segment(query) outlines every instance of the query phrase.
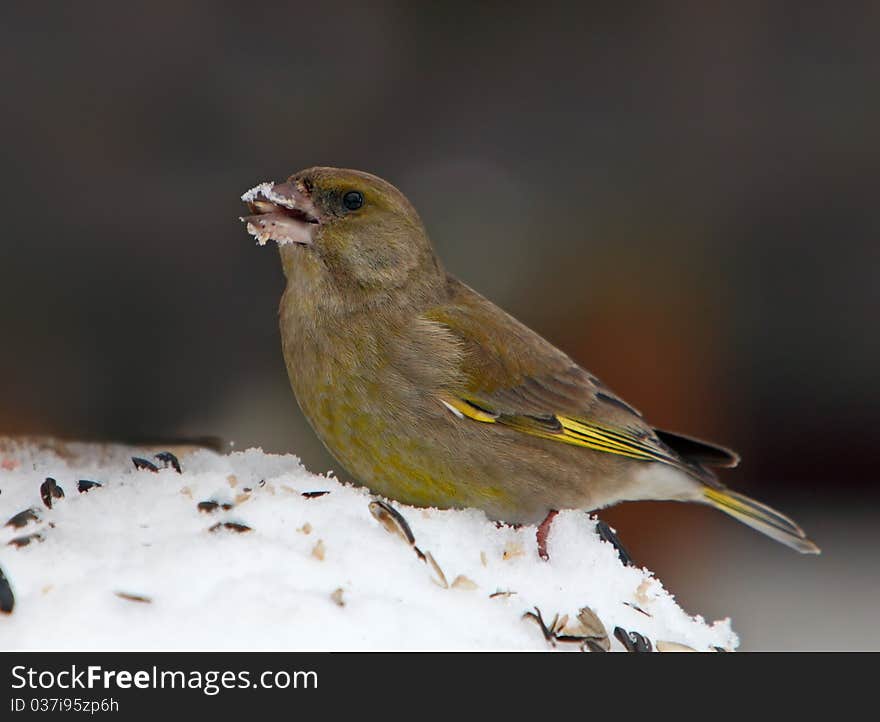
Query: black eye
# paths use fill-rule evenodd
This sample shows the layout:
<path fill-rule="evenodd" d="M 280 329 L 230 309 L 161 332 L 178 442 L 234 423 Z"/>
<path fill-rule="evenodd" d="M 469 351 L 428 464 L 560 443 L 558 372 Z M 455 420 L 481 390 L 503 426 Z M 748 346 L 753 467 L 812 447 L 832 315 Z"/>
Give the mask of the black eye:
<path fill-rule="evenodd" d="M 342 199 L 342 202 L 345 208 L 350 211 L 354 211 L 360 209 L 364 204 L 364 197 L 361 192 L 352 190 L 345 193 Z"/>

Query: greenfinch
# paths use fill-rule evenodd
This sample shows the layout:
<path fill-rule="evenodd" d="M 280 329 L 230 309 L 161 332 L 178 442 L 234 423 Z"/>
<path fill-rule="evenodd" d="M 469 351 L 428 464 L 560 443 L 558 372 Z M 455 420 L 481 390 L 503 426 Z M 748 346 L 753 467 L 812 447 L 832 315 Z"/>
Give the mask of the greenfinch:
<path fill-rule="evenodd" d="M 736 466 L 739 456 L 722 446 L 652 427 L 640 413 L 562 351 L 445 271 L 416 210 L 398 189 L 371 173 L 317 166 L 294 174 L 282 183 L 262 183 L 241 196 L 250 213 L 241 219 L 260 243 L 278 242 L 286 284 L 279 310 L 282 347 L 291 386 L 302 411 L 326 447 L 354 478 L 378 494 L 415 506 L 482 509 L 491 519 L 516 524 L 539 523 L 539 548 L 555 512 L 564 509 L 596 510 L 626 500 L 672 500 L 708 504 L 801 553 L 820 552 L 796 523 L 778 511 L 723 486 L 712 469 Z"/>

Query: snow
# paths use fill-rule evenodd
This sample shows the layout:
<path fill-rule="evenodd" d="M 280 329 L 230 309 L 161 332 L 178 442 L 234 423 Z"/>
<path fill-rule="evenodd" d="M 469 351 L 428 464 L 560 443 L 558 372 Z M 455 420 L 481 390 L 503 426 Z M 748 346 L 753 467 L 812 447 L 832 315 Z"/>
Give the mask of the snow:
<path fill-rule="evenodd" d="M 183 469 L 135 470 L 131 456 L 144 457 L 161 468 L 156 449 L 47 442 L 0 442 L 0 523 L 30 507 L 40 518 L 20 528 L 0 527 L 0 565 L 16 598 L 13 612 L 0 615 L 0 649 L 224 649 L 346 650 L 351 649 L 578 650 L 578 643 L 546 641 L 536 621 L 523 615 L 537 608 L 549 626 L 556 615 L 569 617 L 562 634 L 586 634 L 577 621 L 578 610 L 588 606 L 605 626 L 612 650 L 624 649 L 612 633 L 615 627 L 640 633 L 660 649 L 734 647 L 739 643 L 727 619 L 710 625 L 685 613 L 648 570 L 622 566 L 614 547 L 598 538 L 594 519 L 581 512 L 562 512 L 555 520 L 548 539 L 549 562 L 538 558 L 534 527 L 498 527 L 477 510 L 417 509 L 390 502 L 412 528 L 414 546 L 395 530 L 395 522 L 367 490 L 306 471 L 295 456 L 266 454 L 257 448 L 223 455 L 206 449 L 176 450 Z M 46 508 L 39 492 L 47 476 L 55 479 L 65 494 Z M 102 483 L 83 494 L 76 490 L 80 478 Z M 34 533 L 40 536 L 22 547 L 8 542 Z M 306 498 L 303 492 L 329 491 Z"/>
<path fill-rule="evenodd" d="M 300 222 L 293 221 L 275 212 L 264 212 L 256 216 L 240 217 L 240 221 L 246 221 L 246 231 L 257 240 L 258 245 L 263 246 L 270 240 L 274 240 L 279 246 L 293 243 L 310 244 L 312 229 Z M 296 209 L 296 203 L 275 191 L 275 184 L 271 182 L 262 182 L 244 193 L 240 198 L 247 203 L 269 203 L 290 209 Z"/>
<path fill-rule="evenodd" d="M 274 183 L 268 181 L 261 183 L 242 194 L 241 199 L 243 202 L 248 203 L 265 198 L 271 200 L 271 194 L 273 194 L 273 189 Z"/>
<path fill-rule="evenodd" d="M 247 191 L 241 196 L 241 200 L 246 203 L 251 203 L 262 200 L 268 200 L 272 201 L 272 197 L 275 195 L 273 190 L 274 184 L 271 182 L 263 182 Z M 260 246 L 264 246 L 271 238 L 271 230 L 265 221 L 260 224 L 252 222 L 246 222 L 246 231 L 255 238 Z M 239 219 L 245 221 L 244 216 Z"/>

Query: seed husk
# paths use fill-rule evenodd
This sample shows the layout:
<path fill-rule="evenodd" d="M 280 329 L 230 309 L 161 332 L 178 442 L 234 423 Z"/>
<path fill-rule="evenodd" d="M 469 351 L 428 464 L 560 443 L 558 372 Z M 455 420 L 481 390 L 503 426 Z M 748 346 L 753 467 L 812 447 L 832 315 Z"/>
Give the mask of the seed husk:
<path fill-rule="evenodd" d="M 64 497 L 64 490 L 59 486 L 54 478 L 47 477 L 40 487 L 40 495 L 45 506 L 50 509 L 52 509 L 53 501 Z"/>
<path fill-rule="evenodd" d="M 89 491 L 94 488 L 99 488 L 103 486 L 101 483 L 89 480 L 82 479 L 77 482 L 77 489 L 79 493 L 85 493 Z"/>
<path fill-rule="evenodd" d="M 14 515 L 6 522 L 5 526 L 16 528 L 20 528 L 25 526 L 32 521 L 39 521 L 38 510 L 34 508 L 28 508 Z"/>
<path fill-rule="evenodd" d="M 147 470 L 155 473 L 159 471 L 159 468 L 152 462 L 146 459 L 139 457 L 132 457 L 132 461 L 136 470 Z"/>
<path fill-rule="evenodd" d="M 458 575 L 453 581 L 451 585 L 452 588 L 470 591 L 478 588 L 478 585 L 471 579 L 464 575 Z"/>
<path fill-rule="evenodd" d="M 178 474 L 182 473 L 181 465 L 177 457 L 172 453 L 168 451 L 155 454 L 155 458 L 162 462 L 164 467 L 166 468 L 170 465 Z"/>
<path fill-rule="evenodd" d="M 13 592 L 10 584 L 1 567 L 0 569 L 0 612 L 11 614 L 14 608 L 15 600 Z"/>
<path fill-rule="evenodd" d="M 330 491 L 310 491 L 306 492 L 302 492 L 302 496 L 307 499 L 312 499 L 321 497 L 330 493 Z"/>
<path fill-rule="evenodd" d="M 424 552 L 424 558 L 434 573 L 431 579 L 443 589 L 448 589 L 449 585 L 444 573 L 430 552 Z"/>
<path fill-rule="evenodd" d="M 641 653 L 652 651 L 652 646 L 650 640 L 646 637 L 637 632 L 628 632 L 619 626 L 614 628 L 614 635 L 628 652 Z"/>
<path fill-rule="evenodd" d="M 586 606 L 579 610 L 577 618 L 584 630 L 584 636 L 596 639 L 608 638 L 607 631 L 604 625 L 592 609 Z"/>
<path fill-rule="evenodd" d="M 224 529 L 241 533 L 249 532 L 253 529 L 245 524 L 234 522 L 218 522 L 208 529 L 211 532 L 215 532 Z"/>
<path fill-rule="evenodd" d="M 623 545 L 614 530 L 605 522 L 601 520 L 597 520 L 596 525 L 596 529 L 597 533 L 602 540 L 611 544 L 616 550 L 621 563 L 627 566 L 633 566 L 634 562 L 632 557 Z"/>
<path fill-rule="evenodd" d="M 383 501 L 379 500 L 374 500 L 369 503 L 369 509 L 371 513 L 382 525 L 388 532 L 399 536 L 412 546 L 415 542 L 415 538 L 408 524 L 402 515 L 390 505 Z"/>
<path fill-rule="evenodd" d="M 43 536 L 37 532 L 33 534 L 17 537 L 9 541 L 7 545 L 19 548 L 29 545 L 32 542 L 39 542 L 43 541 Z"/>

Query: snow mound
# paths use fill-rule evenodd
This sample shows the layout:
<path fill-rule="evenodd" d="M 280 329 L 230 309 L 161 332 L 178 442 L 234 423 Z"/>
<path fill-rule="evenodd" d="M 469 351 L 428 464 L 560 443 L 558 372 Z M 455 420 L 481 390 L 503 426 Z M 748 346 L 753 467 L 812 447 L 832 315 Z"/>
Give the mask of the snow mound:
<path fill-rule="evenodd" d="M 538 558 L 534 527 L 498 527 L 478 511 L 421 509 L 376 500 L 367 490 L 308 472 L 294 456 L 271 455 L 256 449 L 222 455 L 206 449 L 177 450 L 183 473 L 175 471 L 171 457 L 156 457 L 159 448 L 0 441 L 0 525 L 0 551 L 0 602 L 14 602 L 12 613 L 0 614 L 0 649 L 270 649 L 274 650 L 425 649 L 507 650 L 660 648 L 733 649 L 739 643 L 727 620 L 710 624 L 685 613 L 649 571 L 622 565 L 613 546 L 597 537 L 595 520 L 580 512 L 562 512 L 555 520 L 548 539 L 549 563 Z M 131 456 L 142 457 L 159 469 L 135 468 Z"/>

